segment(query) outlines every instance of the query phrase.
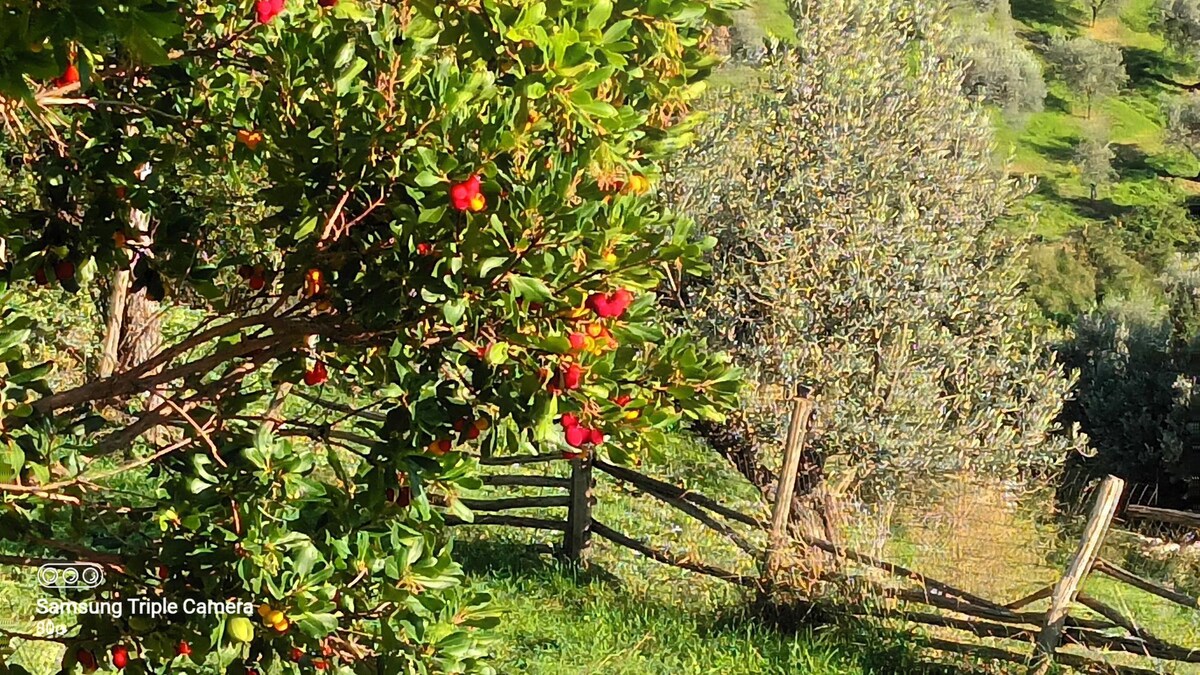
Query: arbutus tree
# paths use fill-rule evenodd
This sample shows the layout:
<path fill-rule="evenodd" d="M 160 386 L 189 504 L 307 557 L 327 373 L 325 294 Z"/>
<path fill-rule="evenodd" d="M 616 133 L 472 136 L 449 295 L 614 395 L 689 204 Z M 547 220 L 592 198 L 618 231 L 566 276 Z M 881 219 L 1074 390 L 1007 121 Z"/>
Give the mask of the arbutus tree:
<path fill-rule="evenodd" d="M 62 670 L 289 672 L 311 668 L 347 672 L 487 672 L 479 629 L 495 623 L 486 594 L 463 588 L 442 514 L 471 518 L 455 495 L 478 485 L 473 456 L 523 452 L 604 453 L 620 462 L 655 456 L 670 429 L 687 420 L 719 420 L 737 395 L 736 373 L 701 341 L 661 323 L 653 293 L 663 276 L 702 272 L 707 241 L 696 241 L 685 222 L 666 215 L 649 198 L 660 158 L 689 141 L 688 107 L 716 58 L 708 47 L 710 25 L 728 19 L 724 2 L 579 0 L 553 3 L 512 0 L 211 3 L 201 6 L 106 0 L 62 7 L 8 6 L 0 28 L 0 88 L 13 175 L 0 202 L 0 233 L 5 249 L 0 489 L 6 564 L 61 559 L 96 562 L 107 572 L 104 585 L 59 596 L 80 600 L 146 597 L 252 601 L 258 615 L 80 616 L 63 642 Z M 186 310 L 184 324 L 154 354 L 118 373 L 64 389 L 53 386 L 53 363 L 29 362 L 31 319 L 21 311 L 21 290 L 35 284 L 84 293 L 127 269 L 132 291 Z"/>

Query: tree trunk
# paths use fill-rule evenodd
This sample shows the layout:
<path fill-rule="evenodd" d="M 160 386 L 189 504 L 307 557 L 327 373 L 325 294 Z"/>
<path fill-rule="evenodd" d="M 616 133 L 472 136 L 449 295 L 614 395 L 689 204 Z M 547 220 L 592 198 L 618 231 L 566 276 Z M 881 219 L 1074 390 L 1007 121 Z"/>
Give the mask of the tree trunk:
<path fill-rule="evenodd" d="M 106 326 L 97 373 L 97 377 L 102 379 L 110 376 L 116 372 L 119 361 L 118 351 L 122 336 L 130 279 L 130 271 L 122 269 L 116 272 L 113 277 L 108 301 Z"/>
<path fill-rule="evenodd" d="M 840 537 L 838 500 L 828 487 L 824 470 L 825 458 L 807 443 L 800 459 L 789 522 L 791 527 L 805 536 L 821 539 L 840 545 Z M 697 422 L 692 429 L 708 442 L 713 449 L 728 461 L 752 484 L 759 489 L 767 501 L 773 501 L 779 477 L 762 463 L 753 430 L 744 418 L 732 416 L 725 423 Z"/>

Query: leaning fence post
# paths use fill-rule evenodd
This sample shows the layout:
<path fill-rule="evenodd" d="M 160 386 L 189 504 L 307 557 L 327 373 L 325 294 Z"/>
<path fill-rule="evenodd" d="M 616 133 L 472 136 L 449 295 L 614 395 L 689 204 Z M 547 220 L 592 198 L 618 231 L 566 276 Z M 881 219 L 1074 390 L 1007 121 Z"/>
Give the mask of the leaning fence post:
<path fill-rule="evenodd" d="M 593 482 L 591 456 L 571 459 L 570 500 L 564 550 L 566 557 L 573 562 L 582 564 L 585 560 L 590 543 L 592 517 L 592 504 Z"/>
<path fill-rule="evenodd" d="M 765 570 L 768 579 L 774 579 L 779 567 L 781 554 L 789 542 L 788 527 L 799 463 L 803 453 L 809 420 L 813 410 L 813 402 L 805 396 L 799 396 L 794 401 L 784 451 L 783 463 L 780 474 L 773 506 L 771 526 L 768 542 Z"/>
<path fill-rule="evenodd" d="M 1125 485 L 1122 479 L 1110 475 L 1102 482 L 1090 515 L 1077 549 L 1064 574 L 1055 587 L 1051 597 L 1051 603 L 1038 636 L 1032 665 L 1029 670 L 1030 675 L 1042 675 L 1048 671 L 1060 641 L 1070 604 L 1076 600 L 1079 588 L 1098 557 L 1103 542 L 1120 500 Z"/>

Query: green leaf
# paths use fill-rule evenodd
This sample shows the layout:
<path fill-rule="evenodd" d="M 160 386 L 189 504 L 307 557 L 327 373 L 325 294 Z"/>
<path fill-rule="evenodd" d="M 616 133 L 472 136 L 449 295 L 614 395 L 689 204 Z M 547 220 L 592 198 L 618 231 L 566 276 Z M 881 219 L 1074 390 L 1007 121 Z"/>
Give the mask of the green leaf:
<path fill-rule="evenodd" d="M 593 6 L 586 19 L 584 24 L 585 30 L 597 30 L 607 23 L 613 11 L 613 3 L 609 0 L 595 0 Z"/>
<path fill-rule="evenodd" d="M 532 302 L 543 302 L 551 299 L 552 295 L 550 290 L 542 280 L 536 278 L 517 275 L 513 275 L 508 278 L 510 286 L 515 293 L 526 300 Z"/>
<path fill-rule="evenodd" d="M 459 298 L 446 302 L 443 306 L 443 315 L 447 322 L 452 326 L 457 325 L 462 319 L 468 307 L 467 299 L 463 298 Z"/>
<path fill-rule="evenodd" d="M 345 68 L 338 77 L 335 83 L 335 90 L 338 96 L 342 96 L 346 94 L 354 84 L 355 78 L 368 66 L 367 61 L 360 57 L 356 57 L 352 64 Z"/>

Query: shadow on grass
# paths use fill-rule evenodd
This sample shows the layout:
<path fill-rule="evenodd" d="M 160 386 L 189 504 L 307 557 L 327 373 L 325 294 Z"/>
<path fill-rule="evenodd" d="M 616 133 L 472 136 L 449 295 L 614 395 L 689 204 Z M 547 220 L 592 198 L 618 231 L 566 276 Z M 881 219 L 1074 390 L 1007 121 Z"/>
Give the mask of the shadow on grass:
<path fill-rule="evenodd" d="M 756 603 L 749 596 L 717 607 L 700 609 L 668 594 L 656 596 L 628 590 L 623 581 L 594 564 L 585 571 L 534 551 L 517 541 L 468 540 L 456 545 L 456 557 L 477 581 L 507 589 L 523 604 L 558 608 L 564 617 L 551 622 L 553 630 L 526 624 L 517 629 L 521 652 L 545 658 L 547 653 L 566 654 L 588 647 L 593 631 L 577 624 L 596 624 L 595 634 L 608 634 L 605 627 L 620 626 L 625 632 L 653 634 L 660 648 L 690 651 L 695 644 L 715 645 L 752 644 L 754 652 L 766 662 L 780 666 L 796 666 L 796 644 L 805 645 L 800 652 L 830 665 L 836 664 L 874 675 L 917 673 L 929 675 L 965 675 L 986 672 L 961 665 L 952 666 L 928 660 L 921 652 L 921 635 L 804 607 Z M 604 649 L 616 649 L 613 644 L 604 643 Z"/>
<path fill-rule="evenodd" d="M 1173 177 L 1169 172 L 1150 163 L 1150 156 L 1135 144 L 1122 144 L 1110 144 L 1114 154 L 1113 167 L 1123 178 L 1128 179 L 1159 177 Z"/>
<path fill-rule="evenodd" d="M 1078 139 L 1061 137 L 1048 142 L 1030 142 L 1030 147 L 1034 149 L 1040 154 L 1056 162 L 1065 163 L 1073 162 L 1075 150 L 1075 143 Z"/>
<path fill-rule="evenodd" d="M 1044 0 L 1010 0 L 1012 18 L 1027 24 L 1040 24 L 1051 25 L 1071 29 L 1076 27 L 1087 18 L 1083 12 L 1071 3 L 1051 2 Z"/>
<path fill-rule="evenodd" d="M 1051 92 L 1046 95 L 1044 105 L 1044 109 L 1048 111 L 1057 112 L 1068 114 L 1072 113 L 1071 103 L 1066 99 L 1056 95 Z"/>
<path fill-rule="evenodd" d="M 1186 76 L 1187 66 L 1185 62 L 1172 58 L 1162 51 L 1157 51 L 1143 47 L 1123 46 L 1121 50 L 1126 70 L 1132 83 L 1138 87 L 1149 87 L 1159 90 L 1178 91 L 1175 87 L 1167 85 L 1163 80 L 1176 80 Z"/>

